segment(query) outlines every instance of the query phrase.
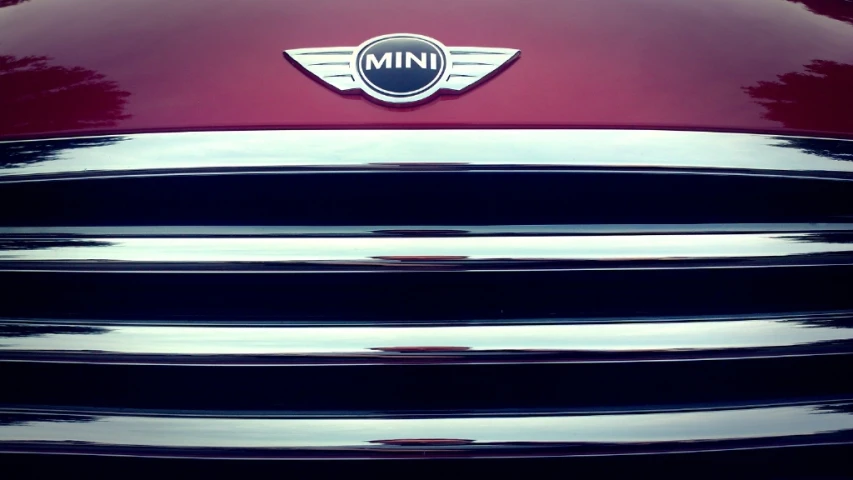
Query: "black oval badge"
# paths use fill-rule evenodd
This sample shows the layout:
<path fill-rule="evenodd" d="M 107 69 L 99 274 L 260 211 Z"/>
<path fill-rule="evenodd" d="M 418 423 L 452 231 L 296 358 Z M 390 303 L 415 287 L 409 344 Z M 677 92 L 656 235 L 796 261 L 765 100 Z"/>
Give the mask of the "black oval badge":
<path fill-rule="evenodd" d="M 382 94 L 397 97 L 413 96 L 430 89 L 441 80 L 446 68 L 446 57 L 441 47 L 425 39 L 412 36 L 395 36 L 377 40 L 363 48 L 358 57 L 358 72 L 366 86 Z"/>

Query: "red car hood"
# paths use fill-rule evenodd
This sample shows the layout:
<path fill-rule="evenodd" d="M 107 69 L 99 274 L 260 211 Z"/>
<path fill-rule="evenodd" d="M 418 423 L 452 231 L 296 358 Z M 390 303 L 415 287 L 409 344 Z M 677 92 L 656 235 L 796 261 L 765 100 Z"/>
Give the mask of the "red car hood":
<path fill-rule="evenodd" d="M 400 127 L 611 127 L 751 131 L 853 136 L 853 3 L 848 0 L 465 0 L 308 0 L 124 0 L 0 0 L 0 137 L 15 137 L 167 130 L 283 128 Z M 502 73 L 462 96 L 445 96 L 419 107 L 391 108 L 327 89 L 284 60 L 283 49 L 357 45 L 372 37 L 397 31 L 428 35 L 448 45 L 518 48 L 522 56 Z"/>

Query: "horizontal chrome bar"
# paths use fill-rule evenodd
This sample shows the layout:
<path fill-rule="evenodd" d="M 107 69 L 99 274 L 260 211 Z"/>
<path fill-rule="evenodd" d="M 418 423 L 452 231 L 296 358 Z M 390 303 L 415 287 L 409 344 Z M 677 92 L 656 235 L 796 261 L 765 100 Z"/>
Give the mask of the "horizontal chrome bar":
<path fill-rule="evenodd" d="M 625 235 L 687 234 L 736 233 L 801 233 L 846 232 L 853 231 L 853 223 L 838 222 L 834 223 L 744 223 L 660 224 L 558 224 L 536 225 L 451 225 L 405 226 L 397 225 L 375 226 L 312 225 L 272 226 L 217 226 L 211 225 L 189 226 L 58 226 L 0 227 L 0 242 L 5 238 L 56 238 L 191 237 L 357 237 L 380 236 L 420 237 L 503 236 Z"/>
<path fill-rule="evenodd" d="M 3 237 L 0 241 L 0 271 L 230 271 L 253 272 L 278 271 L 325 272 L 354 271 L 513 271 L 560 270 L 646 269 L 847 265 L 853 264 L 853 235 L 840 233 L 638 235 L 538 236 L 509 237 L 247 238 L 104 238 L 44 239 Z"/>
<path fill-rule="evenodd" d="M 113 455 L 130 455 L 142 457 L 269 458 L 294 459 L 552 457 L 689 452 L 853 443 L 853 404 L 841 401 L 834 403 L 756 406 L 752 408 L 725 408 L 690 411 L 667 411 L 632 413 L 613 413 L 482 416 L 408 418 L 382 417 L 307 418 L 198 416 L 180 415 L 63 414 L 34 411 L 0 411 L 0 452 Z"/>
<path fill-rule="evenodd" d="M 760 358 L 853 353 L 853 313 L 825 313 L 818 314 L 736 317 L 701 320 L 686 318 L 633 321 L 613 320 L 607 323 L 441 325 L 391 326 L 321 326 L 214 324 L 145 324 L 17 321 L 11 320 L 0 321 L 0 361 L 79 363 L 201 365 L 330 365 L 420 363 L 438 364 L 563 363 Z"/>
<path fill-rule="evenodd" d="M 847 178 L 853 174 L 853 141 L 828 139 L 723 133 L 639 130 L 324 130 L 172 133 L 0 142 L 0 182 L 63 178 L 267 172 L 428 170 L 433 171 L 504 170 L 646 169 L 664 169 L 706 171 L 738 171 L 744 174 L 771 174 Z"/>

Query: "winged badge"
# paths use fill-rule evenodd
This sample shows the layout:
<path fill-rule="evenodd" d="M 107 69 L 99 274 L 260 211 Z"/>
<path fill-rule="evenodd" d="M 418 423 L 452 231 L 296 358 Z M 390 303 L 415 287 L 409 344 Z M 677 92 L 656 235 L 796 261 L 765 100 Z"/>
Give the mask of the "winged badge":
<path fill-rule="evenodd" d="M 285 57 L 295 65 L 333 89 L 345 93 L 362 93 L 374 100 L 387 105 L 402 106 L 423 102 L 442 94 L 460 94 L 498 73 L 521 55 L 518 49 L 477 47 L 448 47 L 433 38 L 414 34 L 391 34 L 373 38 L 356 47 L 303 48 L 284 51 Z"/>

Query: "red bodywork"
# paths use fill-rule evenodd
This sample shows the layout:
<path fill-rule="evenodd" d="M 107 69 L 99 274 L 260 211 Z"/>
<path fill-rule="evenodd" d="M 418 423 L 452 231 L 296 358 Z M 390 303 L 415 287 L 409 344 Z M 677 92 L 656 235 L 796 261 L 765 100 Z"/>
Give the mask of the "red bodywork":
<path fill-rule="evenodd" d="M 598 127 L 665 128 L 821 134 L 853 138 L 853 2 L 842 0 L 395 0 L 137 0 L 0 0 L 0 138 L 122 132 L 215 129 L 379 127 Z M 459 97 L 446 96 L 422 106 L 393 109 L 328 90 L 285 61 L 281 51 L 292 48 L 357 45 L 372 36 L 405 31 L 431 36 L 447 45 L 520 48 L 522 57 L 497 77 Z"/>

